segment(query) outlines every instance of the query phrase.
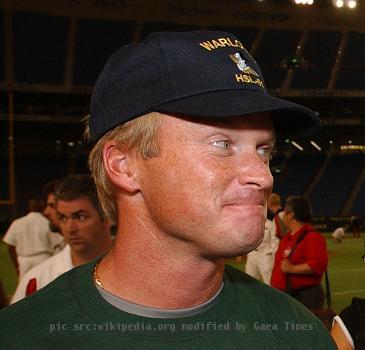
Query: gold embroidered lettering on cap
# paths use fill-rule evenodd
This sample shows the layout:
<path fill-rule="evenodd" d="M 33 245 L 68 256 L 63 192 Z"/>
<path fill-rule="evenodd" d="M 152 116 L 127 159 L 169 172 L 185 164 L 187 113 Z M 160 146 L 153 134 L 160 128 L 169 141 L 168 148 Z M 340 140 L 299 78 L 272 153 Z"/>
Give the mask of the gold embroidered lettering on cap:
<path fill-rule="evenodd" d="M 214 50 L 218 48 L 223 48 L 227 46 L 234 47 L 238 47 L 245 50 L 243 45 L 239 40 L 235 40 L 234 42 L 228 37 L 226 38 L 218 38 L 215 40 L 200 42 L 199 45 L 209 51 Z"/>
<path fill-rule="evenodd" d="M 229 37 L 228 36 L 227 40 L 229 44 L 229 46 L 232 46 L 233 48 L 234 45 Z"/>
<path fill-rule="evenodd" d="M 236 80 L 238 82 L 244 82 L 243 75 L 241 74 L 235 74 Z"/>
<path fill-rule="evenodd" d="M 244 74 L 235 74 L 235 78 L 238 83 L 246 83 L 260 85 L 258 86 L 264 87 L 264 85 L 262 81 L 258 78 L 255 79 L 248 75 Z"/>
<path fill-rule="evenodd" d="M 215 49 L 214 45 L 209 41 L 204 42 L 198 44 L 209 51 L 213 50 L 214 49 Z"/>
<path fill-rule="evenodd" d="M 242 43 L 240 41 L 236 40 L 235 41 L 235 45 L 233 46 L 240 47 L 242 50 L 244 48 Z"/>
<path fill-rule="evenodd" d="M 212 42 L 215 47 L 216 48 L 221 47 L 225 47 L 217 41 L 216 40 L 212 40 Z"/>
<path fill-rule="evenodd" d="M 224 46 L 228 45 L 229 47 L 229 44 L 225 38 L 219 38 L 218 40 L 222 46 Z"/>

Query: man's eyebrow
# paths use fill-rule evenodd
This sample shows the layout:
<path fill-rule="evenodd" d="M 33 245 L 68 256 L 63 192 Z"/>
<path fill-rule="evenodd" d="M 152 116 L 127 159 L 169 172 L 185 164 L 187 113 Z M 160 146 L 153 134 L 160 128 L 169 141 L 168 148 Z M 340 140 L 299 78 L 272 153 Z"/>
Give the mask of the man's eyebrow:
<path fill-rule="evenodd" d="M 84 210 L 82 209 L 80 210 L 79 210 L 75 212 L 71 213 L 71 215 L 77 215 L 84 214 L 88 213 Z"/>
<path fill-rule="evenodd" d="M 262 143 L 267 144 L 271 144 L 271 146 L 276 146 L 277 140 L 277 136 L 275 131 L 271 131 L 273 132 L 271 134 L 266 136 L 263 141 Z"/>
<path fill-rule="evenodd" d="M 82 214 L 87 214 L 87 211 L 86 211 L 82 209 L 71 213 L 70 216 L 76 216 Z M 66 216 L 65 214 L 59 211 L 57 211 L 58 215 L 61 215 Z"/>

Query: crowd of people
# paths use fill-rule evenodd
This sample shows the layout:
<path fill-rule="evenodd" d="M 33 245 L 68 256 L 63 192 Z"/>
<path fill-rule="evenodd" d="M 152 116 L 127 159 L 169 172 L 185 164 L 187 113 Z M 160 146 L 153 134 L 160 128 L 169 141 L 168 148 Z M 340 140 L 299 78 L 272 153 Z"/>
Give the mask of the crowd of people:
<path fill-rule="evenodd" d="M 19 272 L 19 283 L 10 306 L 0 312 L 0 337 L 4 348 L 27 349 L 69 348 L 106 349 L 134 348 L 161 349 L 294 349 L 336 349 L 345 326 L 344 317 L 338 319 L 333 338 L 313 312 L 323 307 L 324 294 L 320 283 L 329 262 L 325 239 L 311 224 L 311 207 L 307 197 L 290 196 L 282 208 L 279 194 L 272 194 L 273 180 L 269 164 L 276 137 L 294 134 L 308 135 L 319 128 L 319 120 L 310 109 L 268 95 L 260 69 L 239 39 L 229 33 L 210 31 L 152 33 L 141 43 L 123 47 L 110 57 L 97 82 L 92 97 L 90 114 L 85 132 L 92 146 L 89 158 L 90 175 L 74 175 L 47 186 L 45 217 L 34 208 L 23 218 L 13 221 L 4 238 Z M 247 254 L 246 274 L 225 264 L 226 259 Z M 115 239 L 111 234 L 112 223 L 117 225 Z"/>

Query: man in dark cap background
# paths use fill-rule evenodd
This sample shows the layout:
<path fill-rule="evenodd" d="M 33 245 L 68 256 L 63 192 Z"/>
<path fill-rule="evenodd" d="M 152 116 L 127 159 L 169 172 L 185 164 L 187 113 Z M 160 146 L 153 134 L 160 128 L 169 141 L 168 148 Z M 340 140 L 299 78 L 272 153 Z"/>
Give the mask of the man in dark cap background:
<path fill-rule="evenodd" d="M 117 234 L 112 251 L 96 261 L 71 271 L 27 299 L 4 311 L 0 316 L 2 339 L 15 348 L 39 349 L 75 346 L 90 349 L 239 349 L 292 348 L 315 349 L 336 349 L 335 345 L 321 323 L 302 306 L 288 296 L 224 264 L 225 259 L 244 254 L 256 248 L 262 240 L 267 209 L 267 200 L 273 184 L 269 163 L 277 134 L 308 134 L 319 129 L 319 122 L 310 109 L 269 96 L 260 69 L 239 40 L 229 33 L 198 31 L 181 33 L 173 32 L 153 33 L 141 43 L 123 47 L 110 58 L 100 76 L 93 92 L 89 122 L 86 132 L 93 145 L 89 159 L 90 168 L 96 183 L 101 204 L 109 217 L 117 222 Z M 30 325 L 14 346 L 12 335 L 24 324 Z M 38 307 L 42 312 L 31 312 Z"/>

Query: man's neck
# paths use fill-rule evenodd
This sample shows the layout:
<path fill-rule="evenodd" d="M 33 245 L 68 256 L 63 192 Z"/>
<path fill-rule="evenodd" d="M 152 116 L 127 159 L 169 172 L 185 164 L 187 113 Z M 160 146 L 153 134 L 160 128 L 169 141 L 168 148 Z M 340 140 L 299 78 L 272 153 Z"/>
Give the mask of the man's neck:
<path fill-rule="evenodd" d="M 293 235 L 297 233 L 297 232 L 306 224 L 301 222 L 295 221 L 293 221 L 290 226 L 291 235 Z"/>
<path fill-rule="evenodd" d="M 199 305 L 210 299 L 222 285 L 224 269 L 224 260 L 213 262 L 206 259 L 174 254 L 174 250 L 158 249 L 158 245 L 152 243 L 148 246 L 148 239 L 142 242 L 133 234 L 126 238 L 127 233 L 117 235 L 116 241 L 110 253 L 105 256 L 98 266 L 98 274 L 104 288 L 108 291 L 121 298 L 140 305 L 164 309 L 180 309 Z"/>
<path fill-rule="evenodd" d="M 82 265 L 91 261 L 94 258 L 90 258 L 90 256 L 88 253 L 87 255 L 76 252 L 71 249 L 71 257 L 72 265 L 75 267 Z M 97 256 L 96 254 L 95 258 Z"/>
<path fill-rule="evenodd" d="M 96 249 L 83 252 L 78 252 L 72 249 L 72 246 L 71 249 L 71 258 L 73 266 L 76 267 L 90 262 L 97 257 L 102 255 L 109 251 L 111 249 L 112 243 L 113 243 L 111 238 L 107 237 L 101 246 L 100 246 Z"/>

